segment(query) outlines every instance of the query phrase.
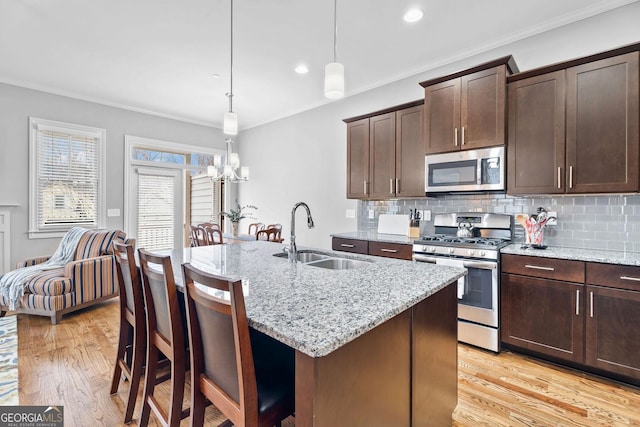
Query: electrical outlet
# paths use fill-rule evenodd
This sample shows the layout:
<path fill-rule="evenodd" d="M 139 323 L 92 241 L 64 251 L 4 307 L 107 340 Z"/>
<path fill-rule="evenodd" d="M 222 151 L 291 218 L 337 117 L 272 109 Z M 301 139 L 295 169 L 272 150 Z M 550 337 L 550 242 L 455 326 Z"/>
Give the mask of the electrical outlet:
<path fill-rule="evenodd" d="M 547 215 L 549 218 L 546 223 L 546 225 L 553 226 L 557 225 L 557 212 L 547 212 Z"/>
<path fill-rule="evenodd" d="M 346 212 L 346 218 L 352 219 L 356 217 L 356 215 L 355 210 L 351 209 L 347 209 Z"/>
<path fill-rule="evenodd" d="M 431 221 L 431 210 L 423 210 L 422 213 L 422 219 L 426 221 Z"/>
<path fill-rule="evenodd" d="M 374 210 L 369 210 L 368 213 L 368 217 L 369 219 L 373 219 L 375 218 L 375 214 Z"/>
<path fill-rule="evenodd" d="M 120 215 L 120 209 L 114 208 L 116 209 L 108 209 L 107 212 L 107 216 L 110 217 L 119 217 Z"/>

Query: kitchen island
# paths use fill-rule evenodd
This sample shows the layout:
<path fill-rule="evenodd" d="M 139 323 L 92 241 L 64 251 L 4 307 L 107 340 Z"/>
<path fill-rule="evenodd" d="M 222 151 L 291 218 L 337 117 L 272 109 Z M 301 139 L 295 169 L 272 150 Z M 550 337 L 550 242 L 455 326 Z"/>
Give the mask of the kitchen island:
<path fill-rule="evenodd" d="M 182 286 L 180 264 L 187 262 L 202 270 L 243 280 L 246 308 L 250 326 L 292 347 L 296 354 L 296 426 L 416 426 L 449 424 L 457 401 L 457 307 L 455 282 L 466 270 L 451 267 L 328 251 L 318 251 L 332 256 L 364 261 L 351 269 L 333 270 L 300 263 L 290 263 L 288 259 L 272 256 L 281 251 L 283 245 L 262 241 L 172 250 L 171 255 L 177 285 Z"/>

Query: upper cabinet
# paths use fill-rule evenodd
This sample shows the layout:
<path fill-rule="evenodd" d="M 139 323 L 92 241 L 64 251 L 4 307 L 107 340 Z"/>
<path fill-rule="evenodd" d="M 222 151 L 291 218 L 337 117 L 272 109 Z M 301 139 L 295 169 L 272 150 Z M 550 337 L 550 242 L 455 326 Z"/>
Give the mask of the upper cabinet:
<path fill-rule="evenodd" d="M 639 127 L 640 113 L 638 44 L 597 55 L 511 76 L 508 80 L 508 194 L 532 194 L 634 192 L 639 191 Z"/>
<path fill-rule="evenodd" d="M 425 89 L 424 116 L 424 140 L 427 153 L 439 153 L 501 145 L 505 145 L 506 99 L 506 76 L 517 71 L 514 59 L 509 56 L 464 71 L 420 83 Z"/>
<path fill-rule="evenodd" d="M 368 199 L 384 199 L 402 197 L 420 197 L 425 195 L 424 182 L 424 159 L 425 153 L 422 136 L 422 125 L 423 109 L 421 100 L 362 117 L 346 119 L 347 125 L 347 198 Z"/>

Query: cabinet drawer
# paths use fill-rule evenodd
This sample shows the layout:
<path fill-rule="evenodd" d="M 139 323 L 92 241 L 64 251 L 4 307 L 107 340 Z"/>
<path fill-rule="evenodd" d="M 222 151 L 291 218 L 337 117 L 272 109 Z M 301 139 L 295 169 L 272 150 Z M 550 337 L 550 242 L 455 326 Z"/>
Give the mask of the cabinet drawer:
<path fill-rule="evenodd" d="M 373 242 L 369 242 L 369 255 L 381 256 L 385 257 L 401 259 L 408 260 L 412 260 L 412 245 L 404 244 L 399 244 L 380 242 L 375 242 L 371 241 Z"/>
<path fill-rule="evenodd" d="M 349 239 L 333 237 L 332 242 L 332 248 L 333 250 L 349 252 L 363 254 L 368 254 L 369 242 L 365 240 Z"/>
<path fill-rule="evenodd" d="M 584 283 L 585 275 L 585 263 L 581 261 L 574 261 L 539 257 L 504 254 L 502 257 L 501 272 L 544 278 L 580 283 Z"/>
<path fill-rule="evenodd" d="M 640 267 L 611 264 L 587 263 L 586 272 L 586 283 L 596 285 L 622 289 L 640 291 Z"/>

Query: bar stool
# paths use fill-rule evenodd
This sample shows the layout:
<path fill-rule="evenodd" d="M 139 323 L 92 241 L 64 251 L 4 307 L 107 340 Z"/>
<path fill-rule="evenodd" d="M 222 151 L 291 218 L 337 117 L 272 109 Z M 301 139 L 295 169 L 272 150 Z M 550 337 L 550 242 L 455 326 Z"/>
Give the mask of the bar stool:
<path fill-rule="evenodd" d="M 164 426 L 179 426 L 180 420 L 189 416 L 190 410 L 182 408 L 186 370 L 188 357 L 185 345 L 185 326 L 181 312 L 170 257 L 154 255 L 142 249 L 138 249 L 146 311 L 147 335 L 147 342 L 146 375 L 144 391 L 142 412 L 140 418 L 139 426 L 148 426 L 151 410 Z M 154 395 L 160 352 L 171 362 L 170 380 L 171 378 L 169 405 L 168 410 L 161 408 Z"/>
<path fill-rule="evenodd" d="M 117 352 L 110 393 L 115 394 L 119 386 L 121 376 L 124 375 L 130 384 L 125 410 L 124 423 L 129 423 L 132 419 L 140 382 L 143 372 L 143 360 L 145 356 L 146 336 L 146 329 L 142 286 L 134 258 L 134 245 L 114 242 L 113 248 L 116 264 L 116 270 L 119 288 L 120 310 L 120 331 Z"/>
<path fill-rule="evenodd" d="M 241 281 L 231 281 L 227 278 L 201 271 L 188 264 L 183 264 L 183 271 L 190 344 L 191 376 L 191 426 L 202 426 L 204 421 L 204 410 L 210 401 L 229 419 L 223 426 L 254 427 L 281 426 L 281 421 L 294 413 L 294 354 L 293 349 L 255 330 L 250 331 L 246 314 Z M 214 290 L 229 293 L 224 299 L 208 291 Z"/>

